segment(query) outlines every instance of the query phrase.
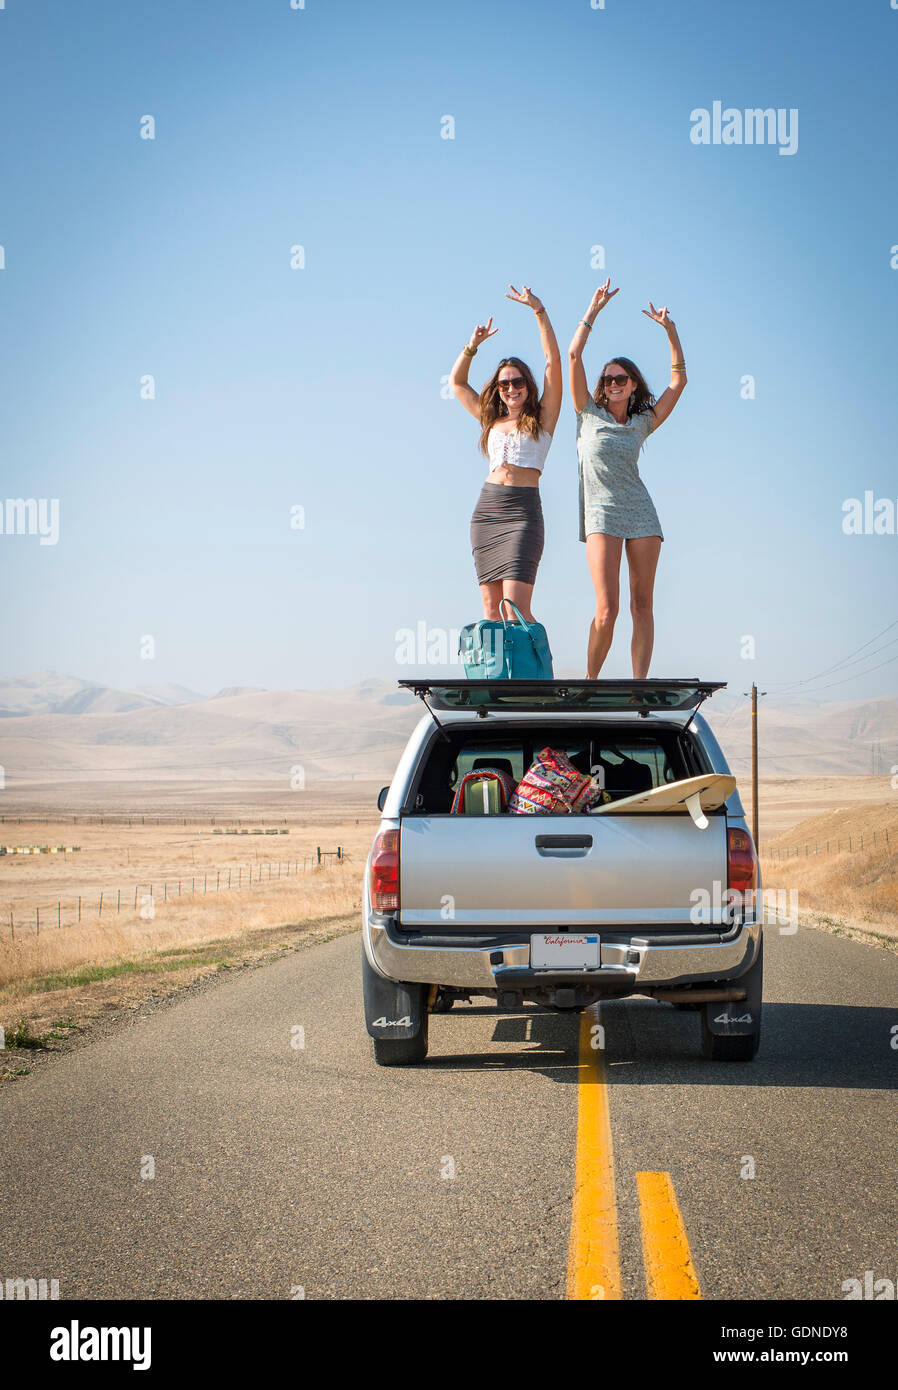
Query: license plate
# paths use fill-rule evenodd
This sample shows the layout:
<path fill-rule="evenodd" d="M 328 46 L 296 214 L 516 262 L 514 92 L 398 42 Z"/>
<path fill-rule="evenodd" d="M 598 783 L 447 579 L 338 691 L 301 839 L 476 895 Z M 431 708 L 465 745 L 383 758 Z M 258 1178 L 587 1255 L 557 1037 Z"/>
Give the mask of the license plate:
<path fill-rule="evenodd" d="M 600 964 L 600 939 L 598 934 L 578 933 L 545 933 L 531 936 L 530 964 L 533 969 L 555 968 L 564 969 L 598 968 Z"/>

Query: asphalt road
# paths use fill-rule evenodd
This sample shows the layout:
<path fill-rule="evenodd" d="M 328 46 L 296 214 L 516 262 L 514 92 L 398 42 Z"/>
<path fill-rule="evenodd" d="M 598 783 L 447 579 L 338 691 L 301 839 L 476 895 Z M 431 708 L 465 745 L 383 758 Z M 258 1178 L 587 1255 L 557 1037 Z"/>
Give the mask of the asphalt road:
<path fill-rule="evenodd" d="M 500 1018 L 483 1002 L 431 1019 L 431 1058 L 415 1070 L 375 1068 L 362 1017 L 357 934 L 295 954 L 154 1012 L 0 1090 L 0 1277 L 57 1278 L 62 1298 L 232 1298 L 291 1299 L 392 1298 L 565 1298 L 580 1106 L 597 1073 L 580 1062 L 577 1018 L 540 1013 Z M 643 1000 L 603 1004 L 605 1085 L 611 1126 L 622 1298 L 647 1297 L 636 1173 L 669 1173 L 703 1299 L 844 1299 L 843 1280 L 898 1278 L 898 1184 L 895 1180 L 898 955 L 808 929 L 787 937 L 767 930 L 764 1037 L 753 1064 L 707 1063 L 700 1057 L 698 1016 Z"/>

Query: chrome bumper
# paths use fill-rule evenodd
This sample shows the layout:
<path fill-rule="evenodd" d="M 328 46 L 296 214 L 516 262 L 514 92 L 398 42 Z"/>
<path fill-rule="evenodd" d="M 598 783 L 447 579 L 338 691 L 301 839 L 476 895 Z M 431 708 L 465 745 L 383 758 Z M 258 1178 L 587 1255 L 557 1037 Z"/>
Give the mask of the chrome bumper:
<path fill-rule="evenodd" d="M 462 944 L 452 945 L 411 944 L 393 939 L 385 922 L 366 917 L 363 922 L 364 945 L 370 964 L 383 977 L 397 981 L 418 982 L 474 989 L 519 989 L 549 981 L 597 984 L 607 981 L 609 993 L 638 993 L 640 989 L 738 978 L 753 965 L 760 941 L 761 922 L 742 923 L 727 933 L 713 933 L 710 940 L 679 942 L 670 938 L 660 941 L 648 931 L 622 943 L 602 941 L 600 950 L 601 968 L 563 972 L 556 970 L 530 970 L 530 934 L 510 944 L 485 948 Z"/>

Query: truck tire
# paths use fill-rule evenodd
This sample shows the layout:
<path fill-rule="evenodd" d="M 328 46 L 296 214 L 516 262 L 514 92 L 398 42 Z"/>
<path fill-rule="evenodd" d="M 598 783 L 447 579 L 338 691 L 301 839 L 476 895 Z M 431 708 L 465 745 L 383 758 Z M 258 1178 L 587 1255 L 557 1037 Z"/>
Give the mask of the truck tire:
<path fill-rule="evenodd" d="M 702 1006 L 701 1024 L 702 1030 L 702 1051 L 705 1058 L 712 1061 L 750 1061 L 755 1057 L 760 1043 L 762 1004 L 763 964 L 763 938 L 755 962 L 748 972 L 733 982 L 746 989 L 746 999 L 732 1004 L 707 1003 Z M 738 1018 L 747 1014 L 751 1016 L 751 1023 L 722 1023 L 721 1018 L 734 1013 Z"/>
<path fill-rule="evenodd" d="M 366 1028 L 373 1041 L 375 1063 L 382 1066 L 410 1065 L 424 1061 L 428 1050 L 429 1016 L 427 1005 L 430 985 L 393 981 L 379 976 L 370 966 L 363 945 L 362 954 L 362 980 Z"/>
<path fill-rule="evenodd" d="M 410 1065 L 422 1062 L 426 1059 L 428 1048 L 428 1030 L 427 1023 L 428 1015 L 425 1015 L 422 1028 L 416 1037 L 409 1039 L 373 1038 L 374 1061 L 381 1066 L 389 1066 Z"/>

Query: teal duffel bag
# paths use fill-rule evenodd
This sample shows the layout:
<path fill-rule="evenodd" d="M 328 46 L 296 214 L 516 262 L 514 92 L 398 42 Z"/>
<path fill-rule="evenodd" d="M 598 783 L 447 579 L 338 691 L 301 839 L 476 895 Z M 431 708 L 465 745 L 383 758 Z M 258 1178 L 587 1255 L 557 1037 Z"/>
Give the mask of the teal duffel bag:
<path fill-rule="evenodd" d="M 553 679 L 552 657 L 545 628 L 539 623 L 527 623 L 516 606 L 509 599 L 500 600 L 500 620 L 483 620 L 465 626 L 460 632 L 459 651 L 468 679 Z M 514 611 L 517 621 L 509 622 L 501 615 L 505 603 Z"/>

